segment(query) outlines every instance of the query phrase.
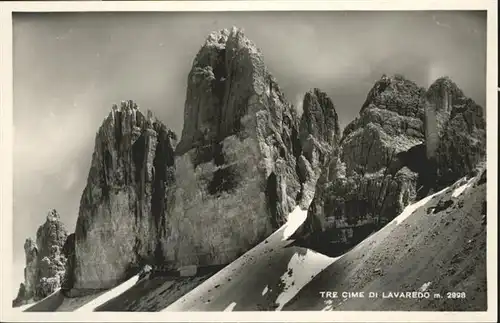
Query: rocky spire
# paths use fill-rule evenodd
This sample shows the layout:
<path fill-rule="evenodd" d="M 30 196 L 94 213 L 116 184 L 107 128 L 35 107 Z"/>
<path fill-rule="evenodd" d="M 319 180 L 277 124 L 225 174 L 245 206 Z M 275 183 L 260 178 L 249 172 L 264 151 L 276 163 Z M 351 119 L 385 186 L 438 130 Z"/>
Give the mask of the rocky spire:
<path fill-rule="evenodd" d="M 335 156 L 338 143 L 340 139 L 340 128 L 336 111 L 333 103 L 326 93 L 316 87 L 305 94 L 303 102 L 303 112 L 300 122 L 299 136 L 302 149 L 302 155 L 298 159 L 298 167 L 300 179 L 303 183 L 302 195 L 304 196 L 303 205 L 306 208 L 310 203 L 314 195 L 317 180 L 318 180 L 323 168 L 326 177 L 329 169 L 324 169 L 325 164 L 329 163 L 331 158 Z"/>
<path fill-rule="evenodd" d="M 193 65 L 188 77 L 188 85 L 184 117 L 184 127 L 182 133 L 182 138 L 177 148 L 177 153 L 182 154 L 199 144 L 211 141 L 219 141 L 224 138 L 241 131 L 243 126 L 241 118 L 248 113 L 247 109 L 252 107 L 247 101 L 256 95 L 272 100 L 271 94 L 276 94 L 277 98 L 283 102 L 283 97 L 277 86 L 273 89 L 275 81 L 265 68 L 260 50 L 248 39 L 244 35 L 241 29 L 233 27 L 230 31 L 226 29 L 210 33 L 194 60 Z"/>
<path fill-rule="evenodd" d="M 18 306 L 31 301 L 41 299 L 49 295 L 61 286 L 62 279 L 64 275 L 66 259 L 62 253 L 61 249 L 67 237 L 67 232 L 56 210 L 52 210 L 48 212 L 45 223 L 38 228 L 36 236 L 36 242 L 30 238 L 26 239 L 24 246 L 26 261 L 26 266 L 24 272 L 24 283 L 21 284 L 18 296 L 13 302 L 13 306 Z"/>
<path fill-rule="evenodd" d="M 66 288 L 72 287 L 103 288 L 112 285 L 122 278 L 130 265 L 140 262 L 141 257 L 153 257 L 157 246 L 156 240 L 162 228 L 163 210 L 167 202 L 165 193 L 172 180 L 170 170 L 174 165 L 174 154 L 176 135 L 155 118 L 149 110 L 145 115 L 134 101 L 128 100 L 112 106 L 111 111 L 100 127 L 95 140 L 95 146 L 87 182 L 81 198 L 80 208 L 74 236 L 64 250 L 71 256 L 72 273 L 67 273 Z"/>

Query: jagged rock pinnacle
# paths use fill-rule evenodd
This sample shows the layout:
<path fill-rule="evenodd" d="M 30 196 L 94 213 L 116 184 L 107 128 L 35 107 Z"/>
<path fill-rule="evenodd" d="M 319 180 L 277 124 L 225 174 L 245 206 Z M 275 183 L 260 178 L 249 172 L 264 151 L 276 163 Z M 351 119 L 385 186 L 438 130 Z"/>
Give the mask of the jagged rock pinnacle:
<path fill-rule="evenodd" d="M 24 245 L 26 264 L 24 272 L 24 282 L 21 286 L 17 297 L 13 302 L 13 306 L 18 306 L 34 300 L 38 300 L 47 296 L 60 287 L 65 270 L 66 259 L 60 251 L 67 236 L 67 233 L 57 211 L 54 209 L 48 212 L 45 223 L 38 228 L 36 238 L 36 243 L 32 238 L 27 238 Z"/>

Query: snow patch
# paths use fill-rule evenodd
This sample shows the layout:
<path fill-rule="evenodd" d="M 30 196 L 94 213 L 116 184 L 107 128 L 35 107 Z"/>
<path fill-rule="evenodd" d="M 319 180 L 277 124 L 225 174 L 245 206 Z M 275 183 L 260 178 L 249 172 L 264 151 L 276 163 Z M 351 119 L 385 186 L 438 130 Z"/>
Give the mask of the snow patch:
<path fill-rule="evenodd" d="M 398 225 L 400 224 L 406 219 L 416 210 L 424 205 L 428 202 L 435 196 L 441 194 L 446 191 L 448 188 L 448 186 L 440 191 L 426 197 L 414 203 L 407 206 L 400 215 L 399 215 L 386 225 L 388 226 L 391 225 Z"/>
<path fill-rule="evenodd" d="M 452 196 L 454 198 L 456 198 L 462 194 L 465 190 L 473 184 L 472 179 L 465 184 L 461 186 L 460 186 L 453 191 Z"/>
<path fill-rule="evenodd" d="M 298 206 L 296 206 L 294 210 L 289 214 L 287 221 L 284 226 L 284 231 L 282 240 L 287 240 L 300 226 L 306 220 L 307 216 L 307 210 L 303 210 Z"/>
<path fill-rule="evenodd" d="M 74 311 L 80 311 L 85 312 L 94 311 L 96 308 L 123 293 L 134 285 L 139 281 L 139 275 L 136 275 L 131 278 L 123 283 L 111 289 L 88 303 L 77 309 Z"/>
<path fill-rule="evenodd" d="M 281 280 L 284 284 L 283 292 L 277 297 L 276 302 L 278 306 L 276 310 L 279 311 L 307 284 L 318 274 L 341 257 L 331 258 L 307 249 L 305 254 L 303 255 L 296 253 L 291 258 L 286 272 L 281 276 Z"/>
<path fill-rule="evenodd" d="M 264 296 L 268 291 L 268 287 L 267 284 L 262 292 L 262 296 Z"/>
<path fill-rule="evenodd" d="M 425 292 L 429 287 L 432 283 L 433 282 L 426 282 L 428 283 L 424 283 L 418 290 L 420 292 Z"/>
<path fill-rule="evenodd" d="M 224 310 L 224 312 L 228 312 L 233 311 L 234 307 L 238 304 L 234 302 L 231 303 L 231 304 L 227 306 Z"/>

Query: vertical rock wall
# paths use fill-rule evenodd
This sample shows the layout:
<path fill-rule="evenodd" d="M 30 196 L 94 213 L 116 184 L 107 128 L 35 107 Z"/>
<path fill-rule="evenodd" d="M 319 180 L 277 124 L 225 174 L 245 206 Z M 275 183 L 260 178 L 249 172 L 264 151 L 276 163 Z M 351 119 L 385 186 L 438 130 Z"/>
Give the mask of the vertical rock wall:
<path fill-rule="evenodd" d="M 432 161 L 435 168 L 435 179 L 437 187 L 447 186 L 457 179 L 471 172 L 480 160 L 484 159 L 486 155 L 486 124 L 483 113 L 483 109 L 471 99 L 465 96 L 461 89 L 449 78 L 444 77 L 437 80 L 432 84 L 427 92 L 426 129 L 427 158 Z"/>
<path fill-rule="evenodd" d="M 149 113 L 143 115 L 133 101 L 123 101 L 119 107 L 115 105 L 96 135 L 95 146 L 87 184 L 82 195 L 75 234 L 74 288 L 104 288 L 112 286 L 122 279 L 129 268 L 130 264 L 138 263 L 147 259 L 151 262 L 158 246 L 157 239 L 162 229 L 166 201 L 165 192 L 169 183 L 174 162 L 175 135 Z"/>

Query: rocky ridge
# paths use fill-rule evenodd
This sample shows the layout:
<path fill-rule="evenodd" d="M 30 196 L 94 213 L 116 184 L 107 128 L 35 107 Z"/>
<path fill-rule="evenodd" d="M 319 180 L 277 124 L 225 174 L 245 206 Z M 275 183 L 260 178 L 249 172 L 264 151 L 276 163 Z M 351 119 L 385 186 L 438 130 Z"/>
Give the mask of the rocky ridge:
<path fill-rule="evenodd" d="M 21 283 L 16 299 L 13 302 L 13 306 L 17 306 L 41 299 L 52 293 L 60 287 L 65 273 L 66 258 L 62 253 L 62 248 L 67 236 L 67 232 L 63 224 L 60 220 L 60 216 L 56 210 L 51 210 L 46 217 L 46 222 L 38 228 L 36 236 L 36 242 L 30 238 L 26 239 L 24 246 L 26 261 L 26 266 L 24 270 L 24 283 Z"/>

